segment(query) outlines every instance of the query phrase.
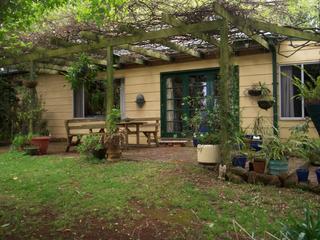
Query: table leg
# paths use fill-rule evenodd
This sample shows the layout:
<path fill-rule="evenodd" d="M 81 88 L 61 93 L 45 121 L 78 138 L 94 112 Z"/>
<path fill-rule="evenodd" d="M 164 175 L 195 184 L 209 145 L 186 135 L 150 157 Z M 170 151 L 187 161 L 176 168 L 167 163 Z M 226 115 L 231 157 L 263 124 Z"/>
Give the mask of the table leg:
<path fill-rule="evenodd" d="M 138 123 L 136 126 L 136 141 L 138 146 L 140 144 L 139 137 L 139 132 L 140 134 L 139 129 L 140 127 Z"/>
<path fill-rule="evenodd" d="M 125 145 L 126 149 L 128 149 L 129 142 L 128 141 L 128 134 L 129 136 L 128 131 L 128 127 L 129 126 L 125 125 L 125 143 L 126 147 Z"/>

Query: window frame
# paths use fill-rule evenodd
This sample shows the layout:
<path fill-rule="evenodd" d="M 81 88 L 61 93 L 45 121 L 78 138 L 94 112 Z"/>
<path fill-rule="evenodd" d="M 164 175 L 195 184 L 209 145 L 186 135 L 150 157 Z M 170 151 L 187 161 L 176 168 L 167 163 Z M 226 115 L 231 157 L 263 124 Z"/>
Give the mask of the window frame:
<path fill-rule="evenodd" d="M 300 65 L 301 67 L 301 80 L 304 85 L 304 65 L 316 64 L 320 65 L 320 61 L 309 61 L 311 62 L 306 61 L 304 62 L 295 62 L 283 64 L 279 64 L 278 69 L 278 86 L 279 84 L 278 90 L 279 100 L 278 104 L 279 108 L 279 119 L 282 120 L 289 120 L 291 121 L 304 120 L 306 119 L 305 112 L 305 107 L 304 98 L 302 97 L 301 101 L 302 113 L 302 117 L 282 117 L 282 110 L 281 108 L 282 104 L 281 85 L 281 67 L 289 66 Z"/>
<path fill-rule="evenodd" d="M 83 96 L 84 96 L 82 100 L 83 117 L 75 117 L 75 108 L 74 108 L 76 103 L 74 98 L 75 90 L 72 90 L 72 118 L 75 119 L 92 119 L 97 118 L 97 119 L 101 118 L 101 116 L 89 117 L 87 116 L 86 118 L 85 113 L 85 93 L 83 85 L 81 88 L 82 88 Z M 114 80 L 119 80 L 120 82 L 120 90 L 123 94 L 123 97 L 122 100 L 120 95 L 120 110 L 122 115 L 125 116 L 126 116 L 125 110 L 126 108 L 125 85 L 125 79 L 124 77 L 120 77 L 118 78 L 114 78 Z M 121 109 L 122 105 L 124 109 Z M 124 114 L 123 112 L 124 110 Z"/>

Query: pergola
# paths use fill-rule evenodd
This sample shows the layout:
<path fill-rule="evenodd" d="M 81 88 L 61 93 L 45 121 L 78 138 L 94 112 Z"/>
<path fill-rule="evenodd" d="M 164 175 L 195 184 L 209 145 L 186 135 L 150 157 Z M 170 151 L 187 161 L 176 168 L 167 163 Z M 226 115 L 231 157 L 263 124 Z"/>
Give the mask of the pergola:
<path fill-rule="evenodd" d="M 320 34 L 315 31 L 299 29 L 291 27 L 286 27 L 260 21 L 239 15 L 234 13 L 224 6 L 216 2 L 212 4 L 216 17 L 209 21 L 193 23 L 189 24 L 175 17 L 167 15 L 162 15 L 162 20 L 165 26 L 158 30 L 144 31 L 130 29 L 126 29 L 126 34 L 119 36 L 107 37 L 94 32 L 84 31 L 80 33 L 85 42 L 77 44 L 64 41 L 60 39 L 52 39 L 50 40 L 60 47 L 54 49 L 46 48 L 35 48 L 30 52 L 18 57 L 7 56 L 9 57 L 0 58 L 0 65 L 1 67 L 29 62 L 31 63 L 31 75 L 34 70 L 35 61 L 40 66 L 56 69 L 66 70 L 66 66 L 59 66 L 59 62 L 65 65 L 72 60 L 72 55 L 84 52 L 94 53 L 106 51 L 106 59 L 97 59 L 93 57 L 94 63 L 106 66 L 107 71 L 106 86 L 106 116 L 113 109 L 113 93 L 114 89 L 113 85 L 115 60 L 115 49 L 126 50 L 137 54 L 143 57 L 136 57 L 135 55 L 123 56 L 121 55 L 116 58 L 116 64 L 129 62 L 142 65 L 148 63 L 147 57 L 163 61 L 171 62 L 175 59 L 169 54 L 146 47 L 142 43 L 146 41 L 166 49 L 170 52 L 180 52 L 195 58 L 204 58 L 204 53 L 196 49 L 172 40 L 172 38 L 179 39 L 186 35 L 195 42 L 201 39 L 201 45 L 204 42 L 210 47 L 217 49 L 219 54 L 220 74 L 220 105 L 222 109 L 226 109 L 226 111 L 221 111 L 221 116 L 222 123 L 226 123 L 221 129 L 221 139 L 222 143 L 227 143 L 229 139 L 228 132 L 228 120 L 230 107 L 229 94 L 229 90 L 231 79 L 231 67 L 232 65 L 231 54 L 233 46 L 229 44 L 232 33 L 236 28 L 236 34 L 244 36 L 250 39 L 258 44 L 266 50 L 271 52 L 274 59 L 276 59 L 276 47 L 277 43 L 272 35 L 291 37 L 308 41 L 320 42 Z M 222 155 L 225 161 L 229 158 L 229 149 L 228 144 L 222 144 Z M 277 75 L 275 66 L 273 70 L 274 85 L 273 83 L 275 101 L 277 97 L 276 91 L 277 87 L 276 82 Z M 278 117 L 277 110 L 277 106 L 274 106 L 274 118 Z M 62 58 L 70 57 L 66 60 Z"/>

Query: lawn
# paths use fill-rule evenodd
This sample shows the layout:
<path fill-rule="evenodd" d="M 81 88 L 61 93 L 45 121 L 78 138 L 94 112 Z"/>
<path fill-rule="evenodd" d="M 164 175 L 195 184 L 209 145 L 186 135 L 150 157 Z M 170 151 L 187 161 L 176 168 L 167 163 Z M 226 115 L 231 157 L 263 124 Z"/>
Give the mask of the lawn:
<path fill-rule="evenodd" d="M 114 163 L 99 163 L 78 158 L 53 156 L 39 157 L 33 157 L 25 156 L 20 153 L 11 152 L 0 155 L 0 239 L 148 239 L 228 239 L 227 235 L 233 232 L 232 222 L 233 218 L 250 232 L 254 231 L 261 236 L 265 230 L 272 232 L 277 232 L 287 220 L 287 216 L 302 217 L 304 207 L 309 206 L 312 210 L 320 207 L 320 197 L 310 193 L 292 189 L 284 189 L 253 185 L 240 185 L 218 181 L 212 172 L 193 164 L 125 161 Z"/>

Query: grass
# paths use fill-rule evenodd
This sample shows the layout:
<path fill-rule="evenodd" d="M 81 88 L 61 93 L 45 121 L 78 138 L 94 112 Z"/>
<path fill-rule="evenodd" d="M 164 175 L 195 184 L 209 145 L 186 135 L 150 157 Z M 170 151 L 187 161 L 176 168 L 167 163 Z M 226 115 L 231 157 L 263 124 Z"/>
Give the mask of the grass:
<path fill-rule="evenodd" d="M 278 232 L 289 216 L 302 217 L 304 207 L 309 206 L 312 210 L 320 207 L 320 197 L 300 190 L 284 189 L 254 185 L 238 185 L 226 182 L 217 181 L 212 172 L 191 164 L 178 164 L 158 162 L 140 162 L 126 161 L 115 163 L 97 163 L 76 158 L 70 158 L 53 156 L 35 157 L 26 156 L 15 152 L 0 154 L 0 238 L 17 239 L 45 238 L 60 239 L 75 237 L 87 239 L 93 239 L 97 236 L 113 237 L 115 239 L 127 239 L 128 235 L 135 239 L 165 238 L 176 239 L 208 239 L 217 238 L 226 239 L 226 232 L 233 232 L 232 219 L 235 219 L 250 232 L 255 231 L 257 235 L 263 236 L 263 231 Z"/>

